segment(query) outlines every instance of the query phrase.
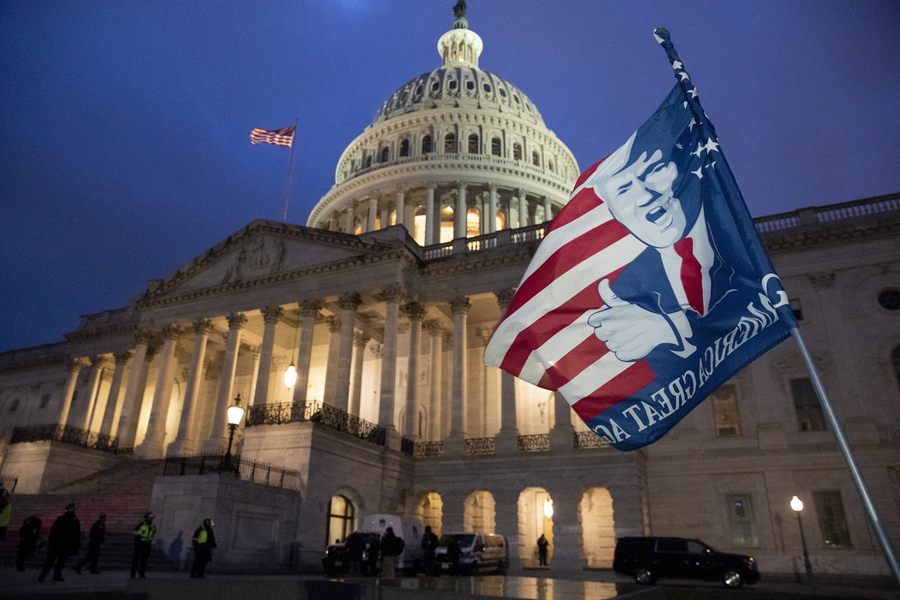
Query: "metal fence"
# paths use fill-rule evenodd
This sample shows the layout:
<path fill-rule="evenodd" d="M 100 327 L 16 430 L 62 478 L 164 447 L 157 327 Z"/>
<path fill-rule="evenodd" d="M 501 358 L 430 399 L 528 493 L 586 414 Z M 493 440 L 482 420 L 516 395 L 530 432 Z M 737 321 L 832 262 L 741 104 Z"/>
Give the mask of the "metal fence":
<path fill-rule="evenodd" d="M 21 426 L 13 429 L 10 444 L 29 442 L 48 441 L 54 441 L 112 453 L 116 453 L 118 449 L 118 438 L 105 435 L 66 425 L 55 424 Z"/>
<path fill-rule="evenodd" d="M 318 401 L 308 401 L 306 402 L 264 404 L 250 407 L 246 419 L 246 426 L 269 425 L 284 424 L 294 422 L 314 422 L 329 428 L 346 433 L 358 438 L 381 446 L 385 446 L 385 429 L 346 412 Z"/>
<path fill-rule="evenodd" d="M 177 476 L 215 474 L 229 474 L 240 480 L 289 489 L 299 489 L 300 477 L 298 472 L 270 464 L 244 459 L 239 455 L 201 455 L 174 457 L 167 457 L 165 460 L 163 476 Z"/>

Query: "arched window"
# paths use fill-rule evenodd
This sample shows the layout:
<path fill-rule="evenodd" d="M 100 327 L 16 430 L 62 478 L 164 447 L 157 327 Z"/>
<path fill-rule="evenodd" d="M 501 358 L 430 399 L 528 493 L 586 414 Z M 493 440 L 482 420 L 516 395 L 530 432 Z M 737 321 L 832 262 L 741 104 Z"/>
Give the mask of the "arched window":
<path fill-rule="evenodd" d="M 499 137 L 494 137 L 491 141 L 491 151 L 492 155 L 497 156 L 502 156 L 501 141 Z"/>
<path fill-rule="evenodd" d="M 425 135 L 422 141 L 422 154 L 425 154 L 433 152 L 432 139 L 431 135 Z"/>
<path fill-rule="evenodd" d="M 339 495 L 332 497 L 329 505 L 326 544 L 331 544 L 335 541 L 345 539 L 353 530 L 354 526 L 355 510 L 353 504 L 344 496 Z"/>
<path fill-rule="evenodd" d="M 481 221 L 479 208 L 471 208 L 467 210 L 466 219 L 466 225 L 467 229 L 466 234 L 467 237 L 475 237 L 481 235 L 480 226 L 480 221 Z"/>
<path fill-rule="evenodd" d="M 476 134 L 471 134 L 468 138 L 468 154 L 479 154 L 479 136 Z"/>
<path fill-rule="evenodd" d="M 503 212 L 498 210 L 496 214 L 495 221 L 495 230 L 500 231 L 506 228 L 506 216 Z"/>
<path fill-rule="evenodd" d="M 452 206 L 446 205 L 441 210 L 440 236 L 439 243 L 451 242 L 454 238 L 454 210 Z"/>
<path fill-rule="evenodd" d="M 421 246 L 425 245 L 426 232 L 427 218 L 425 213 L 425 209 L 420 207 L 416 211 L 414 218 L 413 230 L 413 237 L 417 243 Z"/>
<path fill-rule="evenodd" d="M 537 151 L 533 151 L 532 157 L 532 161 L 534 166 L 539 166 L 540 164 L 540 159 L 539 154 Z"/>
<path fill-rule="evenodd" d="M 389 149 L 386 145 L 381 151 L 380 161 L 378 161 L 383 163 L 388 161 L 389 157 Z"/>
<path fill-rule="evenodd" d="M 514 160 L 522 160 L 522 148 L 521 144 L 517 143 L 514 143 L 513 152 L 513 156 Z"/>
<path fill-rule="evenodd" d="M 365 168 L 367 168 L 371 166 L 372 162 L 372 153 L 368 152 L 365 153 L 363 161 L 364 167 Z"/>
<path fill-rule="evenodd" d="M 551 158 L 548 163 L 548 167 L 551 172 L 555 172 L 555 164 L 553 160 Z"/>
<path fill-rule="evenodd" d="M 400 144 L 400 151 L 399 155 L 402 157 L 406 157 L 409 156 L 409 139 L 403 139 Z"/>
<path fill-rule="evenodd" d="M 450 133 L 446 135 L 444 142 L 444 153 L 456 153 L 456 139 L 454 133 Z"/>

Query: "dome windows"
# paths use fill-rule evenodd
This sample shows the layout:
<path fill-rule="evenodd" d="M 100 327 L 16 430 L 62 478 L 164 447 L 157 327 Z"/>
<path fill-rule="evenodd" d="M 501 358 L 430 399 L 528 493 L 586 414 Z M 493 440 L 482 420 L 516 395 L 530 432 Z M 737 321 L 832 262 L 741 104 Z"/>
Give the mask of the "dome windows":
<path fill-rule="evenodd" d="M 448 133 L 444 139 L 444 153 L 456 153 L 456 137 L 454 133 Z"/>
<path fill-rule="evenodd" d="M 507 95 L 507 93 L 505 89 L 501 88 L 498 89 L 500 95 L 505 98 Z"/>
<path fill-rule="evenodd" d="M 501 139 L 498 137 L 493 137 L 491 141 L 491 154 L 495 156 L 502 156 L 502 150 Z"/>
<path fill-rule="evenodd" d="M 491 87 L 488 83 L 484 83 L 483 85 L 483 89 L 485 93 L 491 93 L 492 88 Z"/>
<path fill-rule="evenodd" d="M 422 154 L 427 154 L 433 152 L 433 143 L 431 135 L 425 135 L 422 140 Z"/>
<path fill-rule="evenodd" d="M 400 148 L 399 153 L 400 157 L 405 157 L 409 156 L 409 152 L 410 144 L 408 139 L 403 139 L 400 143 Z"/>
<path fill-rule="evenodd" d="M 475 88 L 475 82 L 470 80 L 466 82 L 466 89 L 470 91 L 474 90 Z"/>
<path fill-rule="evenodd" d="M 432 92 L 438 92 L 440 88 L 440 81 L 436 80 L 432 82 L 431 89 Z"/>
<path fill-rule="evenodd" d="M 533 151 L 532 156 L 532 162 L 534 166 L 540 166 L 540 156 L 538 152 L 537 151 Z"/>
<path fill-rule="evenodd" d="M 514 160 L 522 160 L 522 147 L 520 143 L 516 142 L 513 146 L 513 156 Z"/>
<path fill-rule="evenodd" d="M 389 158 L 389 147 L 385 146 L 381 151 L 380 155 L 379 162 L 383 163 L 388 162 Z"/>
<path fill-rule="evenodd" d="M 479 154 L 480 152 L 479 136 L 476 134 L 471 134 L 468 138 L 468 154 Z"/>
<path fill-rule="evenodd" d="M 452 80 L 448 82 L 448 89 L 452 90 L 456 90 L 457 88 L 457 82 L 454 80 Z"/>

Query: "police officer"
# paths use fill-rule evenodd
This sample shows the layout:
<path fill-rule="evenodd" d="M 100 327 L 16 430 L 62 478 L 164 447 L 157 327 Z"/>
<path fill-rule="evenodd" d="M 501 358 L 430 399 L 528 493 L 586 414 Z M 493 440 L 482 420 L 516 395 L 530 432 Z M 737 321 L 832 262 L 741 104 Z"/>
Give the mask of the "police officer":
<path fill-rule="evenodd" d="M 130 578 L 135 578 L 136 574 L 141 578 L 145 578 L 147 562 L 150 554 L 152 542 L 156 538 L 157 529 L 153 522 L 155 515 L 150 512 L 145 514 L 142 522 L 138 524 L 134 531 L 134 547 Z"/>
<path fill-rule="evenodd" d="M 205 572 L 206 564 L 212 559 L 212 550 L 217 547 L 213 528 L 213 520 L 206 518 L 202 523 L 195 531 L 192 539 L 194 554 L 194 559 L 190 575 L 190 578 L 205 578 Z"/>

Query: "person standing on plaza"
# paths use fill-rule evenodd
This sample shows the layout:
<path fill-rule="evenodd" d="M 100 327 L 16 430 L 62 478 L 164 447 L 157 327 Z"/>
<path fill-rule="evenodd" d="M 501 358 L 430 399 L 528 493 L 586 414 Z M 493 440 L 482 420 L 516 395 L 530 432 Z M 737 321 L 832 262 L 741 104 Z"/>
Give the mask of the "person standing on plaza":
<path fill-rule="evenodd" d="M 548 566 L 548 552 L 549 542 L 546 538 L 544 534 L 542 534 L 537 541 L 538 550 L 539 558 L 539 562 L 540 566 Z"/>
<path fill-rule="evenodd" d="M 33 556 L 37 548 L 40 537 L 42 522 L 36 515 L 32 515 L 25 520 L 19 530 L 19 546 L 16 561 L 16 566 L 18 571 L 24 571 L 26 562 Z"/>
<path fill-rule="evenodd" d="M 424 572 L 426 576 L 432 576 L 436 575 L 436 564 L 435 559 L 436 553 L 436 549 L 439 543 L 438 537 L 432 531 L 431 526 L 426 526 L 424 534 L 422 538 L 421 545 L 423 552 L 423 558 Z"/>
<path fill-rule="evenodd" d="M 89 533 L 89 540 L 88 553 L 75 565 L 75 572 L 80 574 L 84 566 L 90 563 L 90 574 L 100 574 L 98 566 L 100 555 L 100 548 L 106 537 L 106 514 L 101 514 L 98 519 L 92 526 Z"/>
<path fill-rule="evenodd" d="M 381 543 L 382 565 L 382 577 L 393 578 L 397 575 L 395 571 L 397 557 L 403 552 L 405 543 L 403 539 L 395 535 L 392 527 L 387 527 Z"/>
<path fill-rule="evenodd" d="M 153 522 L 154 516 L 152 512 L 146 513 L 142 522 L 138 524 L 134 531 L 134 546 L 130 578 L 135 578 L 136 574 L 141 578 L 145 578 L 147 562 L 150 554 L 152 543 L 155 538 L 157 533 L 157 529 Z"/>
<path fill-rule="evenodd" d="M 211 561 L 212 557 L 212 551 L 217 547 L 215 536 L 213 529 L 213 521 L 205 518 L 200 527 L 195 530 L 192 540 L 194 553 L 194 558 L 190 578 L 205 578 L 205 570 L 207 563 Z"/>
<path fill-rule="evenodd" d="M 43 582 L 52 567 L 54 570 L 53 581 L 63 581 L 61 574 L 66 561 L 71 555 L 76 553 L 80 545 L 81 530 L 79 521 L 75 514 L 76 504 L 70 503 L 65 509 L 64 513 L 54 521 L 49 533 L 47 557 L 37 580 Z"/>

